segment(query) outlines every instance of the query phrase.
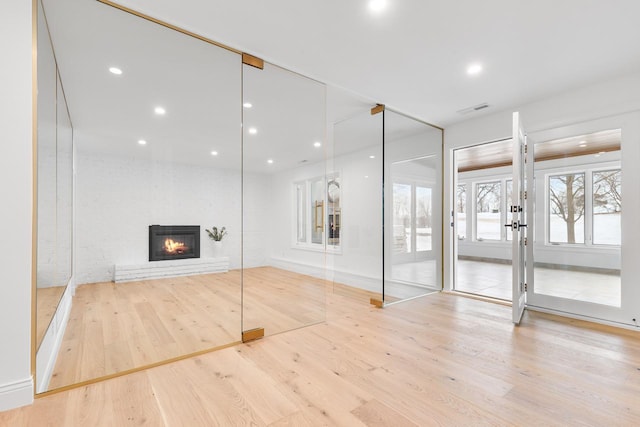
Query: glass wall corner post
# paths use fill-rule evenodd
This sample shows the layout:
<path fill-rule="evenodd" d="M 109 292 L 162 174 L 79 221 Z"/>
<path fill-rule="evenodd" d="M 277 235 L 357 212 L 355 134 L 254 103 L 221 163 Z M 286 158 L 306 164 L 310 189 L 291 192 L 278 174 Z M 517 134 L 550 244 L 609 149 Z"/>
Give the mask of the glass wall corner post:
<path fill-rule="evenodd" d="M 355 108 L 333 122 L 333 170 L 339 172 L 341 179 L 341 195 L 340 204 L 342 215 L 340 242 L 340 249 L 332 254 L 333 268 L 333 291 L 340 295 L 366 299 L 375 306 L 382 307 L 383 303 L 383 248 L 383 179 L 383 106 L 370 107 L 363 99 Z"/>
<path fill-rule="evenodd" d="M 242 151 L 243 211 L 242 279 L 243 283 L 242 328 L 244 342 L 257 337 L 271 335 L 324 321 L 326 302 L 326 250 L 339 244 L 339 231 L 330 228 L 329 224 L 339 224 L 339 211 L 341 178 L 336 171 L 327 171 L 325 153 L 322 148 L 326 138 L 326 89 L 325 85 L 245 54 L 243 58 L 242 84 L 243 88 L 243 147 Z"/>
<path fill-rule="evenodd" d="M 384 262 L 383 300 L 386 304 L 422 296 L 442 289 L 442 129 L 436 127 L 391 110 L 386 109 L 384 113 L 384 134 L 383 138 L 384 152 Z"/>

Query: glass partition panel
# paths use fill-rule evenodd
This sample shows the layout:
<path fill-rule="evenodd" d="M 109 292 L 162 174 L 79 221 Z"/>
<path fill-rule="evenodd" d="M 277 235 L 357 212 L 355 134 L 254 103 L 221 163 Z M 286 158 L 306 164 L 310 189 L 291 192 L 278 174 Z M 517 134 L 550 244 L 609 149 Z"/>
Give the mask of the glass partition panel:
<path fill-rule="evenodd" d="M 338 193 L 333 200 L 327 195 L 335 193 L 336 173 L 326 170 L 325 141 L 325 86 L 317 82 L 265 62 L 264 69 L 243 65 L 243 331 L 262 329 L 266 336 L 325 320 L 325 253 L 329 244 L 337 242 L 330 238 L 329 224 L 336 219 Z"/>
<path fill-rule="evenodd" d="M 382 226 L 383 222 L 382 177 L 382 153 L 383 119 L 382 113 L 372 115 L 368 106 L 364 112 L 361 106 L 357 113 L 340 120 L 333 124 L 333 146 L 332 169 L 340 174 L 340 225 L 339 246 L 329 259 L 334 284 L 333 288 L 335 293 L 360 298 L 382 301 Z"/>
<path fill-rule="evenodd" d="M 65 96 L 59 74 L 57 78 L 57 88 L 56 165 L 56 234 L 57 274 L 56 285 L 61 286 L 66 286 L 72 275 L 72 255 L 73 187 L 73 140 L 72 129 Z"/>
<path fill-rule="evenodd" d="M 37 131 L 37 232 L 36 327 L 36 349 L 40 346 L 56 311 L 68 280 L 64 280 L 61 267 L 58 263 L 70 258 L 70 254 L 58 252 L 58 215 L 60 207 L 57 202 L 59 189 L 64 192 L 62 182 L 58 183 L 58 178 L 65 178 L 63 170 L 59 169 L 58 160 L 57 142 L 58 137 L 57 124 L 57 116 L 61 109 L 59 104 L 64 102 L 64 98 L 58 99 L 59 89 L 55 59 L 42 6 L 38 1 L 38 88 L 37 110 L 38 114 Z M 63 137 L 60 145 L 66 145 Z M 64 223 L 64 217 L 59 220 Z"/>
<path fill-rule="evenodd" d="M 74 282 L 77 287 L 58 356 L 37 370 L 52 373 L 48 390 L 118 373 L 240 341 L 241 337 L 241 83 L 241 60 L 240 55 L 97 2 L 74 0 L 43 0 L 74 131 L 75 159 L 75 249 Z M 61 193 L 69 190 L 67 156 L 58 160 L 58 189 Z M 63 120 L 58 127 L 58 147 L 66 154 L 68 131 Z M 68 244 L 67 221 L 58 223 L 57 241 L 60 248 Z M 68 211 L 67 196 L 60 195 L 59 217 Z M 67 275 L 66 260 L 60 275 Z M 61 107 L 57 114 L 65 118 Z"/>
<path fill-rule="evenodd" d="M 387 109 L 384 113 L 384 262 L 384 302 L 389 303 L 426 294 L 442 288 L 441 272 L 442 268 L 441 240 L 442 232 L 441 210 L 442 178 L 441 168 L 442 160 L 442 130 Z"/>

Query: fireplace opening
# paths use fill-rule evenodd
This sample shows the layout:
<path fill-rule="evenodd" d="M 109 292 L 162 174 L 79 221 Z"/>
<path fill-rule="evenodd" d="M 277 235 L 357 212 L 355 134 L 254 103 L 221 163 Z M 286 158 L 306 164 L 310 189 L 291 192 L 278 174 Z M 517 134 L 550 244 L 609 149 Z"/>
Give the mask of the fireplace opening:
<path fill-rule="evenodd" d="M 149 261 L 169 260 L 173 259 L 200 258 L 200 226 L 171 226 L 151 225 L 149 228 Z"/>

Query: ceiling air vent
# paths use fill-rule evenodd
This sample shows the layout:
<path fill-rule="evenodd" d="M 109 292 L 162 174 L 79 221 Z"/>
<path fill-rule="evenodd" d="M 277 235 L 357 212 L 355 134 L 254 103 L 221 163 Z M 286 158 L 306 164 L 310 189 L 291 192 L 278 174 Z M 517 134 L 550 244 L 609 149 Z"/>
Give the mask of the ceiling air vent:
<path fill-rule="evenodd" d="M 489 104 L 485 102 L 480 104 L 462 109 L 457 111 L 460 114 L 464 115 L 473 112 L 488 108 Z"/>

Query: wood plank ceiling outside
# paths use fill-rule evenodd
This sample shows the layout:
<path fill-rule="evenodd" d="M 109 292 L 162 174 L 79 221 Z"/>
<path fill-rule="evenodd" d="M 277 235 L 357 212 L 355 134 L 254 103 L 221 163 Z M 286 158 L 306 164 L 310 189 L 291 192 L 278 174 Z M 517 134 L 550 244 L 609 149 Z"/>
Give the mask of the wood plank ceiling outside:
<path fill-rule="evenodd" d="M 536 151 L 535 156 L 535 161 L 543 161 L 587 155 L 592 155 L 600 153 L 620 150 L 621 142 L 621 133 L 620 129 L 602 131 L 586 135 L 582 135 L 548 141 L 535 144 Z M 455 151 L 456 156 L 458 172 L 464 172 L 512 165 L 512 140 L 498 142 L 479 145 Z"/>

